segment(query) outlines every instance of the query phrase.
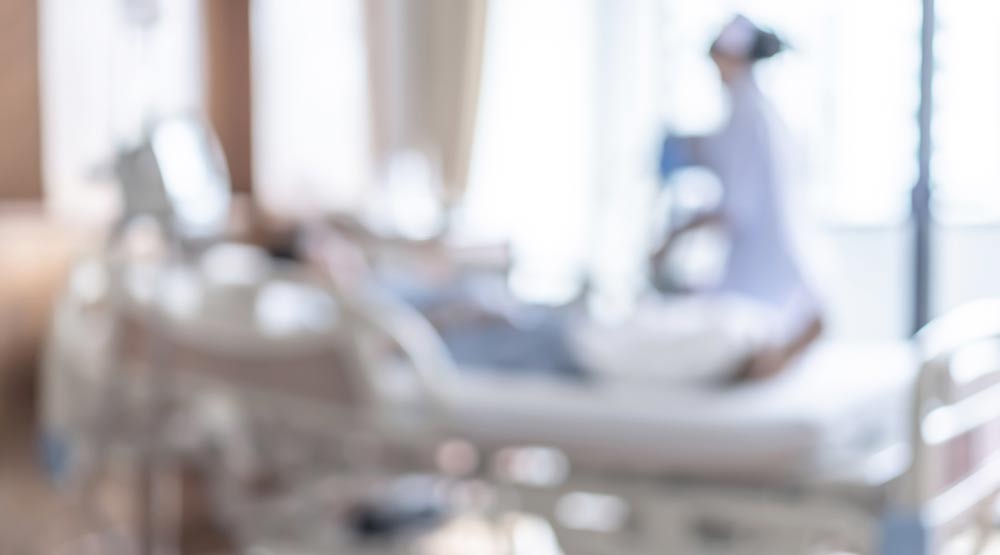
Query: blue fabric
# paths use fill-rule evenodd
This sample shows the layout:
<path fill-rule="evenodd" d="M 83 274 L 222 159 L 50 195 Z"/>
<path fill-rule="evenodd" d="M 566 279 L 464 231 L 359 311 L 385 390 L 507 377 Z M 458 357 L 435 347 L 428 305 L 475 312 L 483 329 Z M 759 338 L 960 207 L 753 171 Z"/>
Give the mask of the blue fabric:
<path fill-rule="evenodd" d="M 70 468 L 71 450 L 69 439 L 50 433 L 43 433 L 40 439 L 40 455 L 46 472 L 51 479 L 56 482 L 62 482 L 68 477 Z"/>
<path fill-rule="evenodd" d="M 572 379 L 584 379 L 587 373 L 574 358 L 567 340 L 565 317 L 558 309 L 530 308 L 534 313 L 530 322 L 517 326 L 507 322 L 497 321 L 458 328 L 441 330 L 443 339 L 457 362 L 463 367 L 507 373 L 533 374 Z"/>
<path fill-rule="evenodd" d="M 567 335 L 567 315 L 565 310 L 555 307 L 529 306 L 504 297 L 507 291 L 505 282 L 477 279 L 459 280 L 447 287 L 433 287 L 403 280 L 392 281 L 388 286 L 393 293 L 426 315 L 449 306 L 464 306 L 496 316 L 469 323 L 445 325 L 437 330 L 455 361 L 463 368 L 473 371 L 485 371 L 509 374 L 531 374 L 573 379 L 585 379 L 586 372 L 572 354 Z M 513 314 L 516 322 L 509 321 L 505 315 Z"/>
<path fill-rule="evenodd" d="M 674 172 L 691 164 L 691 157 L 690 155 L 688 141 L 683 138 L 668 134 L 665 138 L 661 147 L 659 163 L 659 174 L 662 181 L 669 178 Z"/>
<path fill-rule="evenodd" d="M 890 513 L 883 518 L 882 525 L 882 533 L 880 555 L 930 555 L 931 544 L 930 537 L 926 524 L 922 520 L 919 514 Z"/>

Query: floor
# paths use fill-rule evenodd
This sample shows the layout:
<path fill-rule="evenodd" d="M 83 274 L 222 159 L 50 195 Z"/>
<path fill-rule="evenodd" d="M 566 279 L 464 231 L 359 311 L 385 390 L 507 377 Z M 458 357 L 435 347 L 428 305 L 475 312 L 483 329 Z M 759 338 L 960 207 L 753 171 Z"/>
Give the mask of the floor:
<path fill-rule="evenodd" d="M 61 496 L 45 481 L 30 455 L 34 451 L 27 434 L 8 431 L 4 436 L 3 450 L 0 454 L 0 553 L 50 553 L 46 546 L 63 543 L 63 538 L 71 538 L 84 533 L 86 529 L 86 519 L 81 516 L 82 512 Z"/>
<path fill-rule="evenodd" d="M 3 448 L 0 452 L 0 554 L 79 555 L 104 555 L 109 552 L 106 544 L 98 542 L 96 532 L 109 526 L 107 521 L 100 522 L 64 495 L 60 495 L 41 473 L 34 455 L 33 434 L 23 426 L 0 426 Z M 413 555 L 558 555 L 559 551 L 551 532 L 544 523 L 523 518 L 504 522 L 500 529 L 472 516 L 454 519 L 439 529 L 416 538 L 404 552 Z M 969 543 L 959 541 L 948 555 L 965 555 L 969 553 Z M 229 550 L 208 548 L 201 550 L 186 550 L 192 555 L 213 555 L 225 553 Z M 376 546 L 354 555 L 387 555 L 387 549 Z M 1000 555 L 999 535 L 984 555 Z M 7 423 L 29 421 L 28 414 L 9 417 Z M 260 550 L 253 554 L 276 555 L 282 551 Z"/>
<path fill-rule="evenodd" d="M 21 456 L 6 456 L 0 468 L 0 553 L 16 555 L 21 553 L 47 555 L 103 555 L 108 553 L 106 545 L 98 543 L 93 533 L 98 525 L 80 514 L 80 510 L 54 492 L 22 452 Z M 527 519 L 505 522 L 505 535 L 479 518 L 463 517 L 452 521 L 437 531 L 419 537 L 405 553 L 416 555 L 560 555 L 551 532 L 544 523 Z M 359 551 L 353 555 L 387 555 L 398 551 L 377 546 Z M 970 553 L 968 542 L 956 544 L 950 554 L 963 555 Z M 229 550 L 208 550 L 189 551 L 193 555 L 221 555 Z M 999 537 L 984 555 L 1000 555 Z M 277 555 L 283 551 L 253 550 L 255 554 Z M 28 444 L 23 436 L 19 441 L 22 447 Z"/>

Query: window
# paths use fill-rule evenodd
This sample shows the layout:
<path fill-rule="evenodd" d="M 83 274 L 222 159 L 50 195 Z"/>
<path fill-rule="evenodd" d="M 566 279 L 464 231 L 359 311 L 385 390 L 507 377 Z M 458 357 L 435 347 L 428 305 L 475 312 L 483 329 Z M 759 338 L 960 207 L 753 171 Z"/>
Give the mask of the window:
<path fill-rule="evenodd" d="M 365 49 L 363 0 L 257 0 L 253 5 L 253 44 L 255 181 L 260 200 L 277 212 L 299 214 L 312 212 L 316 209 L 348 209 L 359 205 L 363 192 L 372 179 L 369 136 L 369 112 Z"/>
<path fill-rule="evenodd" d="M 814 205 L 824 207 L 816 215 L 840 223 L 885 223 L 902 221 L 908 212 L 908 193 L 918 177 L 916 171 L 920 9 L 919 1 L 897 0 L 870 2 L 863 0 L 707 0 L 698 2 L 664 0 L 663 57 L 666 66 L 663 88 L 665 120 L 678 131 L 708 131 L 720 122 L 723 112 L 723 99 L 715 72 L 705 53 L 712 39 L 724 23 L 736 13 L 742 13 L 764 25 L 772 27 L 792 46 L 790 51 L 760 68 L 761 85 L 769 94 L 800 145 L 807 145 L 808 151 L 800 153 L 807 162 L 801 173 L 805 185 L 810 188 Z"/>
<path fill-rule="evenodd" d="M 935 189 L 935 218 L 942 223 L 996 223 L 1000 217 L 1000 92 L 1000 34 L 996 34 L 995 23 L 1000 16 L 1000 3 L 966 0 L 951 0 L 937 3 L 938 32 L 936 38 L 935 106 L 933 136 L 933 185 Z"/>
<path fill-rule="evenodd" d="M 713 129 L 724 115 L 724 101 L 716 73 L 705 51 L 725 21 L 740 12 L 763 25 L 772 27 L 792 46 L 788 52 L 760 66 L 760 81 L 788 126 L 805 162 L 797 173 L 803 192 L 805 220 L 823 223 L 812 229 L 810 251 L 816 255 L 812 264 L 827 298 L 830 334 L 839 337 L 903 337 L 910 332 L 912 297 L 912 241 L 907 223 L 910 189 L 918 180 L 918 126 L 921 2 L 912 0 L 702 0 L 660 0 L 663 6 L 661 55 L 665 66 L 661 88 L 663 121 L 680 131 L 697 132 Z"/>
<path fill-rule="evenodd" d="M 201 71 L 200 6 L 198 0 L 173 0 L 159 3 L 160 12 L 157 24 L 145 32 L 127 20 L 121 0 L 43 0 L 40 4 L 40 43 L 42 100 L 43 168 L 48 205 L 59 215 L 71 219 L 108 219 L 114 212 L 115 193 L 110 171 L 115 153 L 121 148 L 138 140 L 146 116 L 199 110 L 201 106 Z"/>
<path fill-rule="evenodd" d="M 657 60 L 655 56 L 657 0 L 551 0 L 541 3 L 530 0 L 491 1 L 487 27 L 482 94 L 465 214 L 469 223 L 479 232 L 509 239 L 513 248 L 512 290 L 529 301 L 562 302 L 578 293 L 586 277 L 598 291 L 625 301 L 638 283 L 646 238 L 644 224 L 655 180 L 654 152 L 659 127 L 656 111 Z"/>
<path fill-rule="evenodd" d="M 596 81 L 595 2 L 591 0 L 552 0 L 540 3 L 533 0 L 506 0 L 489 4 L 480 112 L 470 174 L 470 188 L 465 208 L 467 221 L 477 234 L 510 238 L 516 261 L 511 283 L 515 291 L 529 299 L 559 301 L 575 294 L 587 259 L 588 227 L 595 187 L 593 168 L 596 108 L 595 85 Z"/>

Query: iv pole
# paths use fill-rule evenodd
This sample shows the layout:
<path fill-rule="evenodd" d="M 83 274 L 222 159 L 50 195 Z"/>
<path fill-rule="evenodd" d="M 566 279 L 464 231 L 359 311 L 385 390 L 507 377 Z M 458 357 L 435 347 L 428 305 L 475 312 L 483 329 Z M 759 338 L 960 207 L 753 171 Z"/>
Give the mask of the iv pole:
<path fill-rule="evenodd" d="M 134 494 L 136 548 L 141 555 L 171 555 L 178 552 L 176 538 L 168 538 L 164 529 L 160 509 L 164 494 L 162 449 L 158 435 L 164 419 L 172 369 L 171 354 L 162 326 L 154 314 L 149 314 L 144 323 L 148 330 L 149 358 L 146 380 L 147 395 L 145 407 L 139 416 L 145 437 L 139 446 Z M 126 77 L 138 80 L 136 92 L 141 95 L 137 113 L 140 137 L 148 140 L 147 135 L 152 132 L 156 116 L 153 95 L 151 45 L 153 31 L 160 19 L 160 0 L 122 0 L 121 7 L 125 21 L 138 44 L 137 64 L 130 69 L 135 73 Z M 144 189 L 128 194 L 123 190 L 123 197 L 126 201 L 125 211 L 119 224 L 112 232 L 111 243 L 121 240 L 129 225 L 143 209 L 128 205 L 127 199 L 137 195 L 158 198 L 157 191 Z M 159 219 L 167 261 L 176 260 L 181 249 L 180 240 L 171 217 Z M 161 297 L 162 277 L 156 276 L 154 288 L 154 298 Z M 129 154 L 123 152 L 119 160 L 119 172 L 130 163 Z M 123 182 L 122 187 L 137 187 L 136 183 Z M 120 174 L 119 178 L 127 181 L 127 174 Z"/>
<path fill-rule="evenodd" d="M 919 175 L 918 180 L 911 193 L 911 212 L 914 225 L 913 333 L 917 332 L 929 321 L 931 293 L 930 274 L 932 249 L 931 180 L 933 94 L 933 84 L 935 69 L 934 43 L 936 26 L 935 0 L 922 0 L 923 11 L 921 37 L 920 102 L 918 117 L 919 129 Z"/>

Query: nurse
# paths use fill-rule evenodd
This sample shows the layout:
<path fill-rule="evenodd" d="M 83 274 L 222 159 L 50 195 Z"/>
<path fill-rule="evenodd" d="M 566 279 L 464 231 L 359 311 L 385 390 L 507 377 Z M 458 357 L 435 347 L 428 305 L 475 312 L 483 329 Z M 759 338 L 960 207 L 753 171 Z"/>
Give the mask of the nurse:
<path fill-rule="evenodd" d="M 756 63 L 774 56 L 783 50 L 783 42 L 773 33 L 760 29 L 746 17 L 738 16 L 722 30 L 709 51 L 730 98 L 731 113 L 727 122 L 715 133 L 703 136 L 669 136 L 663 144 L 660 167 L 663 178 L 682 166 L 703 166 L 716 174 L 722 185 L 723 193 L 719 208 L 695 217 L 670 233 L 652 257 L 654 268 L 662 267 L 662 261 L 679 235 L 706 226 L 721 226 L 729 237 L 730 248 L 723 275 L 716 292 L 750 298 L 774 310 L 776 316 L 775 339 L 751 359 L 745 378 L 763 378 L 776 374 L 821 335 L 823 322 L 817 295 L 805 272 L 786 201 L 783 149 L 783 129 L 772 107 L 757 85 L 753 71 Z"/>

